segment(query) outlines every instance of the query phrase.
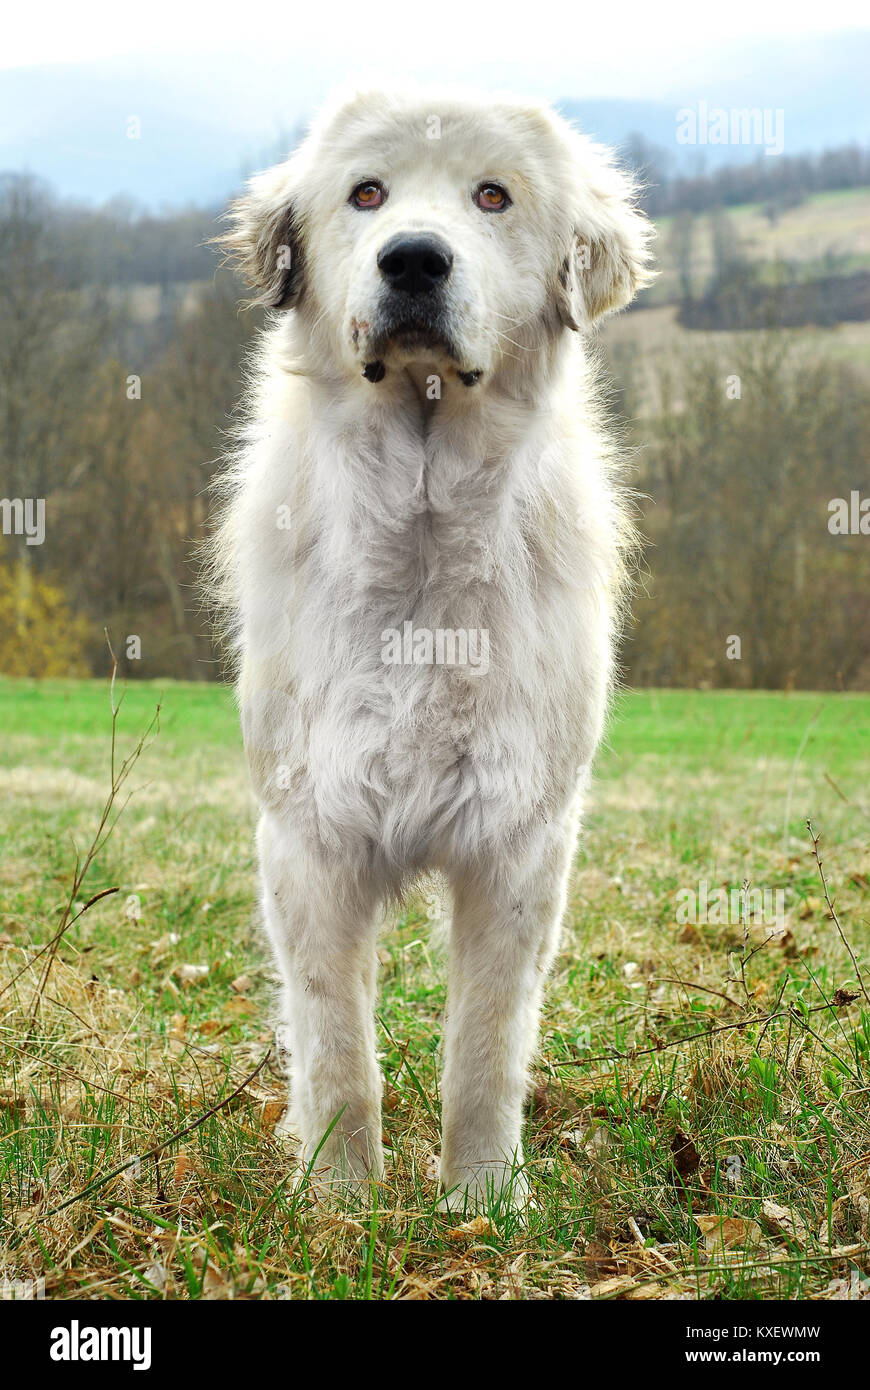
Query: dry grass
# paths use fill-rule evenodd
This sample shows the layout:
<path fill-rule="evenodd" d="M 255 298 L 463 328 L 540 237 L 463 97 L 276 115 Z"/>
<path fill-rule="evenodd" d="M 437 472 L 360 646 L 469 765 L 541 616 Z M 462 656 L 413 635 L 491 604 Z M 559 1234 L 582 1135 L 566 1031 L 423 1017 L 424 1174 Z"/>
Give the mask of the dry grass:
<path fill-rule="evenodd" d="M 438 1052 L 446 970 L 420 900 L 382 937 L 381 1037 L 389 1175 L 360 1210 L 330 1211 L 287 1185 L 287 1154 L 272 1136 L 284 1089 L 273 1058 L 243 1084 L 270 1050 L 270 969 L 253 915 L 252 811 L 227 691 L 168 684 L 160 734 L 131 774 L 139 789 L 79 897 L 117 886 L 68 930 L 37 1001 L 46 956 L 34 959 L 58 928 L 74 861 L 70 837 L 86 850 L 105 801 L 109 710 L 104 686 L 6 682 L 0 688 L 8 730 L 3 752 L 0 972 L 2 1018 L 0 1264 L 7 1280 L 43 1278 L 48 1297 L 406 1299 L 847 1297 L 866 1293 L 870 1264 L 870 1018 L 847 950 L 828 914 L 804 819 L 812 815 L 839 921 L 867 976 L 869 698 L 646 692 L 622 701 L 602 764 L 548 1005 L 528 1118 L 527 1159 L 536 1204 L 525 1222 L 502 1208 L 464 1221 L 437 1214 Z M 738 889 L 743 882 L 784 892 L 783 930 L 676 921 L 676 894 L 701 882 Z M 119 746 L 126 752 L 146 724 L 158 692 L 137 685 L 122 710 Z"/>

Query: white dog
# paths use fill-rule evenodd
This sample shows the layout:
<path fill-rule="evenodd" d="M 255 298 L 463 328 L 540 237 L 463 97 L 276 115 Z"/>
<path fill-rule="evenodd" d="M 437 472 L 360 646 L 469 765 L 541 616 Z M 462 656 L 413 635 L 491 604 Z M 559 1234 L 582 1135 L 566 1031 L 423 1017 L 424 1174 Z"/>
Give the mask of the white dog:
<path fill-rule="evenodd" d="M 610 469 L 582 335 L 600 315 L 625 305 L 648 279 L 650 225 L 632 204 L 633 186 L 608 157 L 552 112 L 514 101 L 365 93 L 331 108 L 288 162 L 254 178 L 234 208 L 224 244 L 271 314 L 256 356 L 243 435 L 228 478 L 226 511 L 213 548 L 218 577 L 237 617 L 243 733 L 261 816 L 258 833 L 265 921 L 284 984 L 282 1024 L 290 1055 L 289 1130 L 324 1183 L 353 1183 L 382 1174 L 381 1093 L 374 1023 L 378 908 L 431 868 L 444 874 L 453 894 L 443 1086 L 441 1181 L 448 1203 L 479 1202 L 494 1192 L 523 1200 L 522 1110 L 546 973 L 555 953 L 583 791 L 603 726 L 627 525 Z"/>

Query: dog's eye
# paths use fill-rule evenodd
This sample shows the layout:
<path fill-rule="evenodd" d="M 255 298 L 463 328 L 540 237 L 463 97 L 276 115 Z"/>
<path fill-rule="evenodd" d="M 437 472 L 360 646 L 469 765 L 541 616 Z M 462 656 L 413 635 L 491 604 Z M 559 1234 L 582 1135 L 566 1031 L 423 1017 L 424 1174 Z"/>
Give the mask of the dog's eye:
<path fill-rule="evenodd" d="M 364 210 L 376 208 L 382 205 L 385 200 L 386 194 L 382 185 L 375 181 L 369 180 L 360 184 L 353 190 L 350 200 L 353 205 L 359 209 Z"/>
<path fill-rule="evenodd" d="M 511 201 L 505 189 L 494 183 L 485 183 L 479 187 L 475 195 L 475 201 L 482 210 L 489 212 L 501 212 L 511 205 Z"/>

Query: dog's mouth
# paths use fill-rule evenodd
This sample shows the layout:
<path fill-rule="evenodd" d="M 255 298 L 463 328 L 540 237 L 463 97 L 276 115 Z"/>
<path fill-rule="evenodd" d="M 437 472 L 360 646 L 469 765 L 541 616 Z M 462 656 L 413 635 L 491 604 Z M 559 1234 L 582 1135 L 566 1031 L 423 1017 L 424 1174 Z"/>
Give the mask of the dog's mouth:
<path fill-rule="evenodd" d="M 371 349 L 377 357 L 384 357 L 392 348 L 406 357 L 416 354 L 424 356 L 428 354 L 445 355 L 455 361 L 457 357 L 456 345 L 440 311 L 419 306 L 407 307 L 399 305 L 388 307 L 373 324 L 369 337 Z"/>
<path fill-rule="evenodd" d="M 374 384 L 384 379 L 390 358 L 398 358 L 400 363 L 445 358 L 457 369 L 457 376 L 467 386 L 476 384 L 482 374 L 478 369 L 465 370 L 460 351 L 440 312 L 415 307 L 410 310 L 404 307 L 388 308 L 371 327 L 367 337 L 367 360 L 364 365 L 363 376 Z"/>

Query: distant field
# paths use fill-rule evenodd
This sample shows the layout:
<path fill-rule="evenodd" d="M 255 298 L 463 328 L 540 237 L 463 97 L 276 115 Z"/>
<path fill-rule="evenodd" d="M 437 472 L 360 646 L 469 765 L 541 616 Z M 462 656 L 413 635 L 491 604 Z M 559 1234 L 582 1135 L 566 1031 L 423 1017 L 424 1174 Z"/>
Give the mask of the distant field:
<path fill-rule="evenodd" d="M 602 339 L 608 344 L 636 342 L 640 347 L 653 350 L 669 345 L 691 345 L 697 348 L 718 345 L 756 336 L 754 331 L 738 332 L 718 332 L 686 329 L 677 322 L 677 305 L 669 304 L 634 311 L 614 317 L 606 322 L 602 330 Z M 842 359 L 870 369 L 870 321 L 842 323 L 829 327 L 815 326 L 778 330 L 781 335 L 812 346 L 829 357 Z"/>
<path fill-rule="evenodd" d="M 846 1297 L 865 1290 L 870 1271 L 870 1016 L 847 951 L 826 911 L 804 821 L 812 816 L 843 930 L 870 975 L 870 695 L 639 691 L 619 698 L 592 797 L 560 956 L 551 982 L 527 1128 L 527 1166 L 536 1204 L 524 1226 L 504 1210 L 468 1221 L 436 1214 L 438 1052 L 445 997 L 445 959 L 416 898 L 382 934 L 380 1025 L 389 1167 L 375 1206 L 341 1216 L 286 1187 L 287 1156 L 272 1136 L 284 1091 L 271 1063 L 227 1105 L 153 1159 L 101 1182 L 121 1164 L 192 1124 L 238 1088 L 270 1047 L 271 968 L 256 925 L 252 809 L 231 693 L 225 687 L 169 683 L 131 685 L 119 716 L 118 757 L 128 753 L 162 697 L 161 728 L 130 773 L 134 795 L 78 897 L 117 887 L 70 928 L 37 1004 L 39 949 L 52 936 L 75 861 L 90 845 L 107 791 L 110 719 L 105 683 L 0 681 L 0 990 L 7 986 L 0 1025 L 0 1263 L 20 1276 L 44 1276 L 48 1297 L 376 1299 Z M 783 894 L 781 920 L 743 931 L 739 921 L 678 921 L 678 897 L 744 882 Z M 58 1205 L 95 1182 L 99 1185 L 59 1212 Z"/>
<path fill-rule="evenodd" d="M 730 364 L 737 364 L 741 343 L 749 343 L 759 335 L 753 331 L 718 332 L 686 329 L 677 322 L 677 305 L 662 304 L 614 316 L 603 324 L 600 335 L 617 379 L 626 368 L 620 354 L 629 353 L 631 358 L 630 372 L 639 396 L 635 414 L 639 419 L 654 413 L 657 407 L 655 376 L 663 361 L 674 364 L 682 353 L 689 361 L 705 351 L 723 355 Z M 837 324 L 829 328 L 811 325 L 803 327 L 777 330 L 779 340 L 789 342 L 816 361 L 839 362 L 847 364 L 870 382 L 870 321 Z"/>
<path fill-rule="evenodd" d="M 850 272 L 870 266 L 870 188 L 817 194 L 798 207 L 782 213 L 775 224 L 770 223 L 761 204 L 727 208 L 743 251 L 752 260 L 774 261 L 777 257 L 801 265 L 807 272 L 822 273 L 825 256 L 837 257 L 836 273 Z M 677 276 L 672 239 L 672 218 L 661 219 L 657 224 L 656 259 L 661 278 L 639 300 L 640 307 L 606 321 L 601 332 L 602 341 L 611 354 L 636 349 L 635 367 L 643 403 L 638 412 L 641 416 L 655 407 L 651 376 L 663 354 L 697 353 L 711 348 L 733 352 L 740 342 L 758 336 L 752 332 L 709 332 L 686 329 L 677 322 Z M 820 359 L 850 364 L 870 380 L 870 321 L 841 323 L 829 328 L 810 325 L 801 328 L 780 330 L 781 335 Z M 694 293 L 699 294 L 707 284 L 713 268 L 711 221 L 704 213 L 696 218 L 692 257 Z"/>
<path fill-rule="evenodd" d="M 840 259 L 839 271 L 852 271 L 870 266 L 870 187 L 826 192 L 813 195 L 797 206 L 779 213 L 774 223 L 767 217 L 763 204 L 739 205 L 725 209 L 744 254 L 752 261 L 781 260 L 820 267 L 827 256 Z M 678 295 L 673 242 L 673 217 L 657 219 L 655 251 L 661 273 L 660 279 L 645 295 L 644 303 L 657 304 L 674 301 Z M 710 275 L 713 267 L 712 223 L 709 214 L 696 214 L 692 255 L 696 293 L 700 292 Z"/>

